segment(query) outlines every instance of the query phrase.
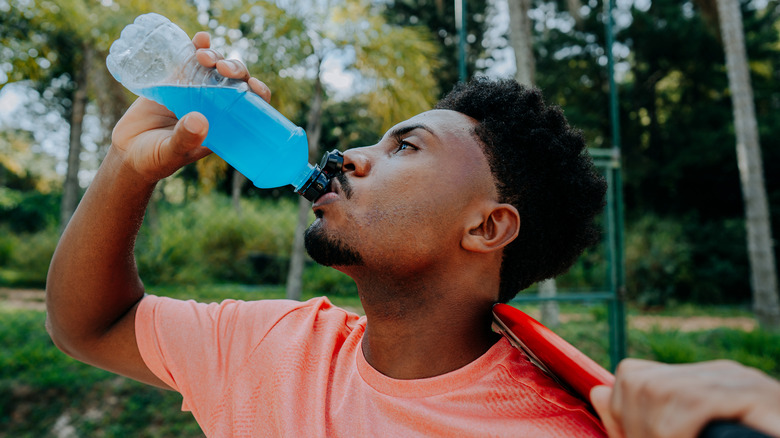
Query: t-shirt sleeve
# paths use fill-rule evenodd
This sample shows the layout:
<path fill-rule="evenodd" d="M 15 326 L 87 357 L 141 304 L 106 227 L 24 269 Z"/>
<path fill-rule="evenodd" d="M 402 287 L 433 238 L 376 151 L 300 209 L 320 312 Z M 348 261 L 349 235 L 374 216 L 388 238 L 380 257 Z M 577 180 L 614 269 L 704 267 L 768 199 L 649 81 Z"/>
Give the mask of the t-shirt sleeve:
<path fill-rule="evenodd" d="M 247 302 L 231 300 L 207 304 L 147 295 L 140 303 L 135 319 L 136 339 L 142 358 L 153 373 L 168 385 L 182 394 L 184 400 L 182 409 L 192 411 L 197 417 L 206 413 L 193 411 L 197 407 L 205 407 L 219 398 L 232 373 L 243 365 L 252 352 L 265 336 L 282 317 L 305 303 L 286 300 L 270 300 Z"/>

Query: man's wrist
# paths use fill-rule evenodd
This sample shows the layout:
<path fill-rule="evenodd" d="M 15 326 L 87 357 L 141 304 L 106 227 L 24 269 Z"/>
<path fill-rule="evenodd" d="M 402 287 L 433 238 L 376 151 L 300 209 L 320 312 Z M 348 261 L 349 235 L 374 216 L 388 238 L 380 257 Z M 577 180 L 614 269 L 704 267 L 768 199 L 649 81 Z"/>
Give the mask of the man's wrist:
<path fill-rule="evenodd" d="M 145 191 L 149 191 L 153 190 L 160 179 L 143 173 L 138 171 L 133 164 L 128 158 L 128 154 L 120 150 L 113 143 L 109 148 L 107 153 L 100 167 L 99 172 L 103 172 L 110 176 L 115 182 L 128 185 Z"/>

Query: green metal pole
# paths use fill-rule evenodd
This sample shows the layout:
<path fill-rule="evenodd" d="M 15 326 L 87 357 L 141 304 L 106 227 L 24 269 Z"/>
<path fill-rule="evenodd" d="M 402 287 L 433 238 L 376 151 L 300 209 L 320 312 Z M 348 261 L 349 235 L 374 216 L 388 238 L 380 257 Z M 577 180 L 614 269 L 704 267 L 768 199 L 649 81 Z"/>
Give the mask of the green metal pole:
<path fill-rule="evenodd" d="M 612 12 L 614 6 L 615 0 L 609 0 L 607 4 L 608 8 L 606 20 L 606 50 L 608 62 L 609 91 L 610 99 L 610 116 L 611 118 L 613 149 L 620 149 L 620 134 L 619 111 L 619 107 L 617 90 L 614 78 L 614 58 L 613 47 L 614 43 L 613 26 L 613 22 L 614 18 Z"/>
<path fill-rule="evenodd" d="M 466 61 L 466 0 L 454 0 L 455 10 L 455 23 L 458 36 L 458 60 L 459 82 L 465 82 L 467 78 Z"/>
<path fill-rule="evenodd" d="M 623 210 L 620 143 L 619 105 L 616 85 L 614 77 L 614 53 L 613 16 L 614 0 L 607 0 L 606 27 L 606 49 L 608 65 L 610 115 L 612 130 L 612 152 L 617 164 L 609 173 L 614 173 L 611 183 L 610 195 L 613 199 L 613 206 L 607 208 L 610 216 L 610 236 L 611 270 L 610 281 L 615 298 L 609 303 L 610 343 L 610 356 L 613 370 L 622 358 L 626 357 L 627 346 L 625 312 L 625 288 Z"/>
<path fill-rule="evenodd" d="M 615 184 L 617 211 L 616 210 L 617 224 L 618 244 L 616 248 L 618 252 L 617 263 L 616 269 L 619 271 L 617 276 L 618 284 L 616 304 L 616 312 L 619 325 L 616 334 L 617 356 L 622 359 L 628 356 L 627 349 L 628 342 L 627 335 L 625 302 L 626 296 L 625 244 L 624 205 L 623 201 L 622 168 L 617 168 L 616 173 Z"/>

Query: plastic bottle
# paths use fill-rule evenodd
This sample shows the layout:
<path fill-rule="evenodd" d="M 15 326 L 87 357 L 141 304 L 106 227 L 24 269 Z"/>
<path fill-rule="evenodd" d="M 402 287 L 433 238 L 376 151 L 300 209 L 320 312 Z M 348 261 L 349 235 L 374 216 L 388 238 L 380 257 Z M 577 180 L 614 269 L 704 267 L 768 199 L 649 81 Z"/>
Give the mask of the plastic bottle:
<path fill-rule="evenodd" d="M 195 58 L 195 47 L 186 33 L 162 15 L 151 13 L 139 16 L 121 32 L 120 38 L 113 43 L 106 61 L 107 66 L 113 77 L 135 94 L 151 99 L 165 106 L 180 118 L 191 111 L 201 112 L 209 120 L 209 132 L 204 144 L 253 182 L 256 187 L 269 188 L 293 185 L 296 192 L 312 201 L 326 191 L 330 180 L 341 168 L 341 155 L 337 150 L 326 154 L 319 166 L 309 164 L 307 138 L 303 129 L 295 125 L 249 89 L 244 81 L 225 78 L 213 68 L 203 67 Z"/>

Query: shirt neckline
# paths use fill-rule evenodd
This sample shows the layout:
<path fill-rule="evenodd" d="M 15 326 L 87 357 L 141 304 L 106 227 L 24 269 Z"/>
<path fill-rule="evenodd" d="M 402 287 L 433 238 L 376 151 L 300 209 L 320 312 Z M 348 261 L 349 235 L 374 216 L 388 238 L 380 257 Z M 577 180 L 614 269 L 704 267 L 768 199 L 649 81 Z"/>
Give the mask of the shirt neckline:
<path fill-rule="evenodd" d="M 508 341 L 503 337 L 481 356 L 463 367 L 441 375 L 422 379 L 394 379 L 383 374 L 372 367 L 365 358 L 362 348 L 362 338 L 365 328 L 365 317 L 362 317 L 360 326 L 362 331 L 356 350 L 356 362 L 358 371 L 363 381 L 373 389 L 388 396 L 410 398 L 416 398 L 433 396 L 449 392 L 460 387 L 469 385 L 477 381 L 494 368 L 507 356 L 511 353 L 512 348 Z"/>

